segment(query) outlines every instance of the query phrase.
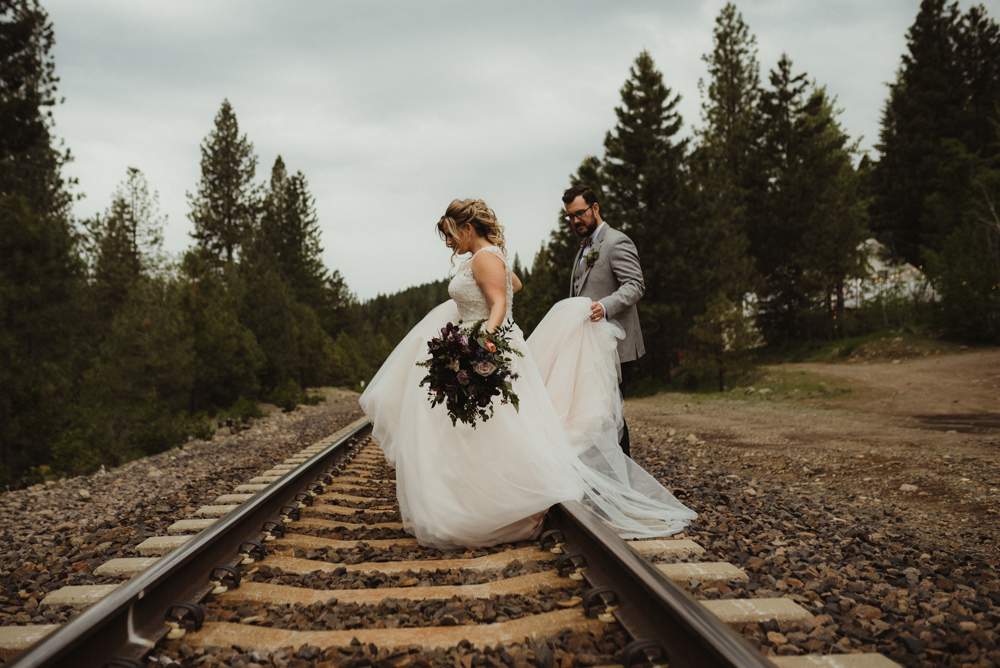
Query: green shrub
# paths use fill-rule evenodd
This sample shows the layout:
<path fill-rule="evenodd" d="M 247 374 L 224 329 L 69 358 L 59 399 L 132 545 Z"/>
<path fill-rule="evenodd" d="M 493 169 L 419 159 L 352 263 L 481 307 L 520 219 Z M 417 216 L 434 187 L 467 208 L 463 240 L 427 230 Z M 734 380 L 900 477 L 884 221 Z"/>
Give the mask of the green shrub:
<path fill-rule="evenodd" d="M 75 428 L 70 428 L 61 433 L 58 438 L 53 444 L 51 457 L 61 471 L 70 477 L 87 474 L 97 469 L 102 462 L 101 454 L 90 441 L 82 430 Z"/>
<path fill-rule="evenodd" d="M 304 403 L 307 405 L 317 405 L 325 401 L 325 395 L 321 394 L 312 394 L 306 393 Z"/>
<path fill-rule="evenodd" d="M 242 396 L 227 410 L 228 415 L 245 423 L 252 419 L 258 419 L 265 415 L 257 403 Z"/>
<path fill-rule="evenodd" d="M 306 402 L 305 394 L 297 383 L 290 379 L 278 385 L 271 391 L 268 397 L 268 401 L 281 408 L 285 412 L 289 412 L 294 411 L 298 404 Z"/>

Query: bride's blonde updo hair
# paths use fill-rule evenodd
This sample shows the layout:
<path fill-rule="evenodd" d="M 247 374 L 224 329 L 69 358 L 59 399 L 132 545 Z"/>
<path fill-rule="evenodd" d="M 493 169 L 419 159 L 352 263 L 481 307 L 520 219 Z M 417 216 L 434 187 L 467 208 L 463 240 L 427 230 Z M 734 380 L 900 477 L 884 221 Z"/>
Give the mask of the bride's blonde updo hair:
<path fill-rule="evenodd" d="M 506 254 L 503 232 L 504 228 L 500 225 L 494 212 L 480 199 L 469 199 L 461 200 L 455 199 L 448 206 L 445 215 L 441 217 L 437 224 L 439 235 L 445 240 L 449 237 L 457 241 L 460 237 L 459 232 L 459 227 L 470 224 L 478 234 L 497 246 Z M 453 251 L 452 258 L 453 262 L 458 249 L 457 244 Z"/>

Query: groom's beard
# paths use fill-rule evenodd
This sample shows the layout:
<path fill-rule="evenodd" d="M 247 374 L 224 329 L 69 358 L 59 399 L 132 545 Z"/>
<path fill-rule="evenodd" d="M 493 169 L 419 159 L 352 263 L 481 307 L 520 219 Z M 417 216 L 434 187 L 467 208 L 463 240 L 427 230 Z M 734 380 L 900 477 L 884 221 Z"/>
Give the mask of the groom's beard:
<path fill-rule="evenodd" d="M 596 218 L 587 224 L 585 229 L 581 229 L 580 225 L 578 224 L 574 226 L 575 230 L 582 239 L 593 234 L 597 227 L 598 223 Z"/>

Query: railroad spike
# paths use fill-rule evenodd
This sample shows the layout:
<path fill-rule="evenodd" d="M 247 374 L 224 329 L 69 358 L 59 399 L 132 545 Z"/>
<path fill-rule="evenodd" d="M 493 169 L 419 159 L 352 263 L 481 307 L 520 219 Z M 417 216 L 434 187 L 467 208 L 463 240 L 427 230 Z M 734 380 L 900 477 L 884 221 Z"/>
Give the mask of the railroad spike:
<path fill-rule="evenodd" d="M 626 646 L 623 652 L 623 668 L 632 668 L 633 665 L 641 665 L 649 662 L 653 668 L 660 668 L 668 664 L 669 658 L 665 648 L 657 641 L 649 639 L 639 639 L 631 642 Z M 637 663 L 636 658 L 641 658 Z"/>
<path fill-rule="evenodd" d="M 200 605 L 185 600 L 174 604 L 168 608 L 165 617 L 165 623 L 171 629 L 167 635 L 168 639 L 177 639 L 186 634 L 188 625 L 194 626 L 192 630 L 197 631 L 202 627 L 205 617 L 204 611 Z"/>
<path fill-rule="evenodd" d="M 252 540 L 246 540 L 239 546 L 238 554 L 242 559 L 242 565 L 248 565 L 255 562 L 253 555 L 256 554 L 258 560 L 263 560 L 265 556 L 266 552 L 263 544 L 258 541 Z"/>
<path fill-rule="evenodd" d="M 242 575 L 239 570 L 232 566 L 227 564 L 222 564 L 215 567 L 211 572 L 209 578 L 209 584 L 213 585 L 213 589 L 212 594 L 222 594 L 229 590 L 229 588 L 236 589 L 239 587 Z M 219 575 L 220 570 L 222 574 Z"/>
<path fill-rule="evenodd" d="M 560 576 L 576 580 L 583 580 L 583 572 L 587 567 L 587 562 L 585 557 L 582 553 L 576 552 L 563 554 L 556 562 L 556 569 Z M 572 572 L 566 573 L 569 568 L 573 568 Z"/>
<path fill-rule="evenodd" d="M 279 520 L 269 520 L 264 523 L 261 530 L 264 535 L 264 540 L 265 542 L 274 540 L 283 537 L 285 534 L 285 528 L 283 522 L 280 518 Z"/>
<path fill-rule="evenodd" d="M 565 537 L 561 530 L 556 529 L 545 531 L 539 538 L 540 548 L 554 554 L 561 554 L 564 552 L 563 547 L 565 544 Z M 549 545 L 551 542 L 551 548 Z"/>
<path fill-rule="evenodd" d="M 612 613 L 619 608 L 620 602 L 617 593 L 612 589 L 608 587 L 598 587 L 590 590 L 584 595 L 582 602 L 582 606 L 585 613 L 588 617 L 595 617 L 600 621 L 607 623 L 615 622 L 616 620 Z M 594 613 L 594 609 L 603 607 L 602 611 Z"/>

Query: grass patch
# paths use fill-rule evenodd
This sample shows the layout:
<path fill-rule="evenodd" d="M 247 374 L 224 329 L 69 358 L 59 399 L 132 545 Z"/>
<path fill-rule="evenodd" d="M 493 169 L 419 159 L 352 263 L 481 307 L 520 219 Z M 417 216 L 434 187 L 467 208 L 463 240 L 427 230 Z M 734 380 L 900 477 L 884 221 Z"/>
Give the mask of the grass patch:
<path fill-rule="evenodd" d="M 628 398 L 647 399 L 670 394 L 670 401 L 702 404 L 724 399 L 743 401 L 764 401 L 781 400 L 804 401 L 837 398 L 848 394 L 852 391 L 848 382 L 811 372 L 799 370 L 786 371 L 776 367 L 758 368 L 743 378 L 744 383 L 721 393 L 717 391 L 717 384 L 707 389 L 690 390 L 674 385 L 663 385 L 657 391 L 651 383 L 637 383 L 641 392 L 628 391 Z"/>
<path fill-rule="evenodd" d="M 728 395 L 734 399 L 749 400 L 791 399 L 796 400 L 823 399 L 835 398 L 851 393 L 851 388 L 848 382 L 817 373 L 800 370 L 787 371 L 774 367 L 766 369 L 759 369 L 757 375 L 748 386 L 731 390 Z"/>
<path fill-rule="evenodd" d="M 836 362 L 848 359 L 852 353 L 860 347 L 895 334 L 880 332 L 830 341 L 819 341 L 795 342 L 777 345 L 769 345 L 754 351 L 754 363 L 758 365 L 774 365 L 784 363 L 826 362 Z"/>
<path fill-rule="evenodd" d="M 891 330 L 831 341 L 809 341 L 762 347 L 754 351 L 753 363 L 757 365 L 776 365 L 784 363 L 813 363 L 820 362 L 831 363 L 862 360 L 886 360 L 955 353 L 967 348 L 961 344 L 944 341 L 921 332 L 906 330 Z"/>
<path fill-rule="evenodd" d="M 629 384 L 626 393 L 626 398 L 643 398 L 665 393 L 699 396 L 761 399 L 767 396 L 786 396 L 793 399 L 828 398 L 848 393 L 851 389 L 844 383 L 818 374 L 796 371 L 786 372 L 778 369 L 782 364 L 884 362 L 901 359 L 911 359 L 963 352 L 970 347 L 930 336 L 926 332 L 908 329 L 878 332 L 834 341 L 814 341 L 768 346 L 748 351 L 746 357 L 730 361 L 725 377 L 726 392 L 719 393 L 717 371 L 715 365 L 704 361 L 691 361 L 674 370 L 670 382 L 652 378 L 640 378 Z M 756 392 L 743 394 L 751 386 Z"/>

